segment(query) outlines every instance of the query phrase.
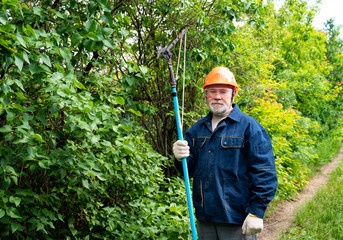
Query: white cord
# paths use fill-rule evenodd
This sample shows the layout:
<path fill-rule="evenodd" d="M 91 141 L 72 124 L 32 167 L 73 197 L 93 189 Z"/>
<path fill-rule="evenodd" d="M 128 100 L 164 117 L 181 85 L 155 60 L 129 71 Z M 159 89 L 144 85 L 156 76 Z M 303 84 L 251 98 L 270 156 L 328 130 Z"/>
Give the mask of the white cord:
<path fill-rule="evenodd" d="M 179 65 L 180 55 L 181 51 L 182 41 L 183 38 L 180 39 L 180 44 L 178 56 L 177 63 L 177 68 L 175 78 L 176 82 L 178 79 L 178 75 Z"/>
<path fill-rule="evenodd" d="M 183 126 L 183 122 L 184 110 L 184 100 L 185 84 L 185 80 L 186 64 L 186 40 L 187 42 L 186 35 L 188 33 L 185 33 L 184 50 L 184 57 L 183 74 L 183 82 L 182 99 L 182 113 L 181 122 L 181 126 Z"/>

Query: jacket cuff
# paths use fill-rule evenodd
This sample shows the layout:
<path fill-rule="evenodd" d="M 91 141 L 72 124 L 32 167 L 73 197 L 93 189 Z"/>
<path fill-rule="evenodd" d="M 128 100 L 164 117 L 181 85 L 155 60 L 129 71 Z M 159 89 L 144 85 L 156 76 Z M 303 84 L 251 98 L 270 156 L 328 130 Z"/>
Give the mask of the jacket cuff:
<path fill-rule="evenodd" d="M 263 218 L 265 214 L 266 208 L 261 206 L 262 205 L 256 204 L 249 204 L 251 205 L 247 208 L 246 212 L 254 215 L 262 219 L 263 219 Z"/>

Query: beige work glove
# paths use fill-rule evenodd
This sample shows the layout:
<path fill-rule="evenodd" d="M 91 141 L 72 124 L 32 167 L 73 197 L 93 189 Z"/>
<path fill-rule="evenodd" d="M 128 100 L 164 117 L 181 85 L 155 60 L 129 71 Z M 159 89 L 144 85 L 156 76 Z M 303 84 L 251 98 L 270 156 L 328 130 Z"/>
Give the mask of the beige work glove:
<path fill-rule="evenodd" d="M 182 158 L 185 158 L 189 156 L 190 154 L 188 143 L 186 140 L 177 140 L 173 145 L 173 153 L 175 157 L 178 161 L 181 161 Z"/>
<path fill-rule="evenodd" d="M 263 229 L 263 219 L 249 213 L 244 221 L 242 228 L 242 233 L 247 236 L 254 235 L 261 232 Z"/>

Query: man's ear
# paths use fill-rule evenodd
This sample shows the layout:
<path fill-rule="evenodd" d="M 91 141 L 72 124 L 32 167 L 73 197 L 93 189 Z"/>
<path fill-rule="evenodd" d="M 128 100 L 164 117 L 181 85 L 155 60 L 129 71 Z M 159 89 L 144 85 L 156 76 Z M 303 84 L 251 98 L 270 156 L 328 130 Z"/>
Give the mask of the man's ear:
<path fill-rule="evenodd" d="M 234 89 L 233 91 L 231 102 L 231 105 L 233 103 L 236 95 L 236 91 Z"/>

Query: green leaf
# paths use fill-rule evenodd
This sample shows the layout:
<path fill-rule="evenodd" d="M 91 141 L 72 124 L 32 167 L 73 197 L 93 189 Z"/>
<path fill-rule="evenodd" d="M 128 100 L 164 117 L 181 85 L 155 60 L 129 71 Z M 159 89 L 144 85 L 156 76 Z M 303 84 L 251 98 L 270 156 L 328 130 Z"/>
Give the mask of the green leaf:
<path fill-rule="evenodd" d="M 35 6 L 32 8 L 35 15 L 41 16 L 41 15 L 43 11 L 43 9 L 39 7 Z"/>
<path fill-rule="evenodd" d="M 37 37 L 34 30 L 32 28 L 29 24 L 26 24 L 26 28 L 27 32 L 25 33 L 29 36 L 32 35 L 36 38 L 34 39 L 37 39 Z"/>
<path fill-rule="evenodd" d="M 124 126 L 122 125 L 119 127 L 126 131 L 133 131 L 132 127 L 130 126 Z"/>
<path fill-rule="evenodd" d="M 39 134 L 34 134 L 34 137 L 37 141 L 41 142 L 45 142 L 41 135 Z"/>
<path fill-rule="evenodd" d="M 51 70 L 45 65 L 41 65 L 31 64 L 29 67 L 30 71 L 32 74 L 37 73 L 42 73 L 51 72 Z"/>
<path fill-rule="evenodd" d="M 14 81 L 19 88 L 23 91 L 25 92 L 25 90 L 22 84 L 19 80 L 15 79 Z"/>
<path fill-rule="evenodd" d="M 15 93 L 20 99 L 25 100 L 27 99 L 23 94 L 22 92 L 15 92 Z"/>
<path fill-rule="evenodd" d="M 21 225 L 19 223 L 13 222 L 11 224 L 11 232 L 13 233 L 17 231 L 17 230 L 21 228 Z"/>
<path fill-rule="evenodd" d="M 91 20 L 87 22 L 85 28 L 87 32 L 96 32 L 97 23 L 96 22 L 94 19 L 91 19 Z"/>
<path fill-rule="evenodd" d="M 143 74 L 144 76 L 148 71 L 149 69 L 147 67 L 143 66 L 139 66 L 139 68 Z"/>
<path fill-rule="evenodd" d="M 131 86 L 134 84 L 135 80 L 135 78 L 130 76 L 127 76 L 125 79 L 127 83 Z"/>
<path fill-rule="evenodd" d="M 77 234 L 77 230 L 75 228 L 73 223 L 74 219 L 72 218 L 71 217 L 68 221 L 68 226 L 73 236 L 75 236 Z"/>
<path fill-rule="evenodd" d="M 60 55 L 61 53 L 62 58 L 68 62 L 69 62 L 72 57 L 72 54 L 69 49 L 64 47 L 65 48 L 60 48 L 59 51 Z"/>
<path fill-rule="evenodd" d="M 17 54 L 15 54 L 15 64 L 18 68 L 21 72 L 22 70 L 24 61 L 21 56 L 20 56 Z"/>
<path fill-rule="evenodd" d="M 60 12 L 55 10 L 56 9 L 49 9 L 49 11 L 50 11 L 60 18 L 63 19 L 65 18 L 65 15 L 64 14 Z"/>
<path fill-rule="evenodd" d="M 42 53 L 41 52 L 41 56 L 43 63 L 50 67 L 52 67 L 51 60 L 50 59 L 46 54 Z"/>
<path fill-rule="evenodd" d="M 49 169 L 50 167 L 49 166 L 49 162 L 45 160 L 41 161 L 38 162 L 39 167 L 43 168 L 44 169 Z"/>
<path fill-rule="evenodd" d="M 111 28 L 104 28 L 103 27 L 102 32 L 105 36 L 111 36 L 112 35 L 114 30 Z"/>
<path fill-rule="evenodd" d="M 119 32 L 121 33 L 124 38 L 125 38 L 129 35 L 129 31 L 122 27 Z"/>
<path fill-rule="evenodd" d="M 72 81 L 75 85 L 76 87 L 80 89 L 84 89 L 85 91 L 86 88 L 83 84 L 74 78 L 73 80 L 72 78 Z"/>
<path fill-rule="evenodd" d="M 124 105 L 125 103 L 125 99 L 123 97 L 119 96 L 115 98 L 116 103 L 120 105 Z"/>
<path fill-rule="evenodd" d="M 103 173 L 93 172 L 96 177 L 101 181 L 106 181 L 107 179 L 105 175 Z"/>
<path fill-rule="evenodd" d="M 22 112 L 25 112 L 25 109 L 19 104 L 13 104 L 12 106 L 16 109 Z"/>
<path fill-rule="evenodd" d="M 89 32 L 87 36 L 89 36 L 87 37 L 93 41 L 98 41 L 99 39 L 97 35 L 93 32 Z"/>
<path fill-rule="evenodd" d="M 135 110 L 131 108 L 130 107 L 129 112 L 130 112 L 136 115 L 137 116 L 141 117 L 142 116 L 141 112 Z"/>
<path fill-rule="evenodd" d="M 78 44 L 83 38 L 79 33 L 75 33 L 71 38 L 71 42 L 72 46 L 74 46 Z"/>
<path fill-rule="evenodd" d="M 131 24 L 131 20 L 129 16 L 125 15 L 124 20 L 128 26 L 129 25 Z"/>
<path fill-rule="evenodd" d="M 111 25 L 113 20 L 112 17 L 111 13 L 109 12 L 105 12 L 105 13 L 101 15 L 101 19 L 102 21 L 107 23 Z"/>
<path fill-rule="evenodd" d="M 30 64 L 30 61 L 26 52 L 24 51 L 23 53 L 23 57 L 25 61 L 29 64 Z"/>
<path fill-rule="evenodd" d="M 7 24 L 8 20 L 8 16 L 7 16 L 6 12 L 0 11 L 0 23 L 4 24 L 3 25 Z"/>
<path fill-rule="evenodd" d="M 54 105 L 51 105 L 50 109 L 49 109 L 52 115 L 53 115 L 59 111 L 59 109 L 57 105 L 56 104 L 52 104 Z"/>
<path fill-rule="evenodd" d="M 4 209 L 0 209 L 0 220 L 4 215 L 5 217 L 5 213 L 6 213 Z"/>
<path fill-rule="evenodd" d="M 98 135 L 92 135 L 90 140 L 92 144 L 93 144 L 97 143 L 100 139 L 101 137 Z"/>
<path fill-rule="evenodd" d="M 46 119 L 43 115 L 38 116 L 37 118 L 44 126 L 48 126 Z"/>
<path fill-rule="evenodd" d="M 104 46 L 109 47 L 107 48 L 114 49 L 115 48 L 112 40 L 110 39 L 104 39 L 103 42 Z"/>
<path fill-rule="evenodd" d="M 11 132 L 12 131 L 12 127 L 9 125 L 4 125 L 4 126 L 0 128 L 0 132 Z"/>
<path fill-rule="evenodd" d="M 4 5 L 5 4 L 15 6 L 20 4 L 21 3 L 17 0 L 4 0 L 2 1 Z"/>
<path fill-rule="evenodd" d="M 20 43 L 20 44 L 26 48 L 26 43 L 23 38 L 21 34 L 20 34 L 18 31 L 15 35 L 17 39 Z"/>
<path fill-rule="evenodd" d="M 18 207 L 20 205 L 21 199 L 22 198 L 11 196 L 10 195 L 9 202 L 13 203 Z"/>
<path fill-rule="evenodd" d="M 112 147 L 112 146 L 111 142 L 107 141 L 108 140 L 104 140 L 100 143 L 103 145 L 107 147 Z"/>
<path fill-rule="evenodd" d="M 97 0 L 97 2 L 101 5 L 104 10 L 104 11 L 109 12 L 111 11 L 111 7 L 108 2 L 107 0 Z"/>
<path fill-rule="evenodd" d="M 21 217 L 17 209 L 13 207 L 8 207 L 6 210 L 7 217 L 8 216 L 12 218 L 21 218 Z"/>
<path fill-rule="evenodd" d="M 54 72 L 51 77 L 52 82 L 53 81 L 56 81 L 63 78 L 64 76 L 62 73 L 58 72 Z"/>
<path fill-rule="evenodd" d="M 88 180 L 84 179 L 82 179 L 82 185 L 87 189 L 89 189 L 89 185 Z"/>

